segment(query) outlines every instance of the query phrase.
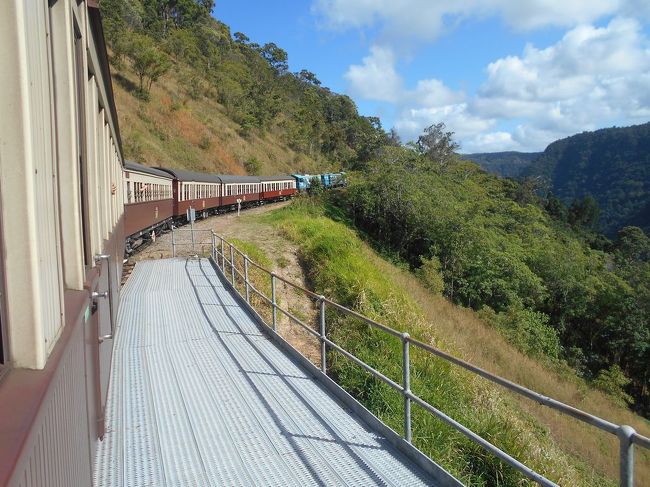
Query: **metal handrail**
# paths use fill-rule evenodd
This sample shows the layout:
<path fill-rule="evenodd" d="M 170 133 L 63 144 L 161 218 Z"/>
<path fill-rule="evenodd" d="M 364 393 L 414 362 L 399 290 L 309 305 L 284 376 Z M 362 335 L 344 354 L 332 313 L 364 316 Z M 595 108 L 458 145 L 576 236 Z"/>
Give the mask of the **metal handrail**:
<path fill-rule="evenodd" d="M 251 260 L 248 256 L 222 237 L 212 231 L 212 256 L 222 274 L 226 276 L 226 261 L 229 265 L 233 288 L 241 295 L 234 282 L 235 271 L 245 281 L 246 301 L 250 306 L 250 290 L 255 293 L 271 306 L 273 311 L 272 328 L 277 332 L 277 309 L 313 336 L 319 339 L 321 347 L 321 371 L 326 374 L 326 346 L 335 350 L 404 396 L 404 437 L 407 442 L 412 443 L 411 422 L 411 401 L 426 410 L 529 478 L 544 486 L 553 486 L 557 485 L 520 462 L 413 393 L 410 389 L 410 344 L 431 354 L 465 369 L 507 389 L 557 411 L 617 436 L 619 440 L 620 487 L 634 487 L 634 444 L 650 450 L 650 439 L 636 432 L 630 425 L 618 425 L 534 391 L 482 369 L 424 342 L 411 338 L 409 334 L 401 332 L 381 324 L 327 298 L 302 287 L 272 272 Z M 389 378 L 331 340 L 326 335 L 325 310 L 327 305 L 341 312 L 402 340 L 403 374 L 401 385 Z M 278 305 L 276 297 L 276 280 L 280 280 L 310 297 L 318 300 L 320 307 L 319 331 L 314 330 L 292 314 Z M 271 299 L 252 285 L 248 273 L 249 264 L 262 271 L 271 277 L 272 294 Z M 240 272 L 234 262 L 234 251 L 243 258 L 244 272 Z M 230 250 L 231 258 L 227 259 L 225 253 L 226 244 Z M 219 238 L 221 251 L 216 244 Z"/>

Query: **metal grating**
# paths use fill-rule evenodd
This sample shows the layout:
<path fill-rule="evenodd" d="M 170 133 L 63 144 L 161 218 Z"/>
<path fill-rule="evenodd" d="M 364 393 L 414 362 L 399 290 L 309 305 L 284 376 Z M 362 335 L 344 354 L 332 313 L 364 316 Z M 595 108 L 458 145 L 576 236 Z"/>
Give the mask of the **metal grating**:
<path fill-rule="evenodd" d="M 267 338 L 224 286 L 207 260 L 169 259 L 139 263 L 124 288 L 119 313 L 106 420 L 106 434 L 98 449 L 95 468 L 95 486 L 294 485 L 386 485 L 399 486 L 436 484 L 433 480 L 347 409 L 300 366 Z"/>

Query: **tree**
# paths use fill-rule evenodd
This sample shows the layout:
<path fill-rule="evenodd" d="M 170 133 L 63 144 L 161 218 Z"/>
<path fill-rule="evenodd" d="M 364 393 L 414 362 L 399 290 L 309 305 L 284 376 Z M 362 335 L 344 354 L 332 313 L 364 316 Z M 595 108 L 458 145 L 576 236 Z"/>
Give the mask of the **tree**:
<path fill-rule="evenodd" d="M 645 234 L 641 228 L 632 226 L 628 226 L 621 229 L 618 233 L 618 237 L 615 246 L 618 255 L 624 260 L 637 263 L 646 262 L 650 261 L 650 238 Z"/>
<path fill-rule="evenodd" d="M 581 200 L 577 198 L 573 200 L 568 212 L 568 219 L 570 224 L 577 227 L 583 227 L 589 229 L 595 230 L 599 222 L 600 210 L 597 201 L 590 195 L 588 195 Z"/>
<path fill-rule="evenodd" d="M 549 192 L 547 196 L 546 201 L 544 207 L 550 216 L 555 219 L 563 222 L 567 222 L 567 209 L 560 199 L 556 197 L 553 193 Z"/>
<path fill-rule="evenodd" d="M 443 169 L 445 169 L 454 153 L 460 146 L 453 139 L 453 132 L 445 131 L 446 126 L 443 122 L 439 122 L 424 129 L 424 133 L 418 139 L 416 146 L 417 150 L 423 155 Z"/>
<path fill-rule="evenodd" d="M 166 73 L 170 66 L 170 62 L 166 55 L 157 48 L 151 38 L 147 36 L 139 34 L 132 34 L 126 50 L 127 55 L 131 61 L 134 70 L 138 76 L 139 80 L 139 95 L 147 97 L 153 83 Z"/>
<path fill-rule="evenodd" d="M 402 145 L 401 139 L 396 129 L 393 126 L 390 131 L 388 135 L 387 142 L 387 144 L 393 146 L 398 147 Z"/>
<path fill-rule="evenodd" d="M 296 77 L 300 80 L 304 82 L 312 84 L 316 86 L 320 86 L 321 85 L 321 81 L 317 79 L 316 75 L 313 73 L 307 70 L 302 69 L 299 73 L 297 73 Z"/>
<path fill-rule="evenodd" d="M 260 52 L 262 56 L 277 73 L 284 74 L 288 69 L 288 55 L 286 51 L 280 48 L 274 43 L 267 43 L 262 48 Z"/>
<path fill-rule="evenodd" d="M 241 32 L 235 32 L 233 36 L 235 40 L 235 42 L 239 44 L 244 45 L 248 44 L 250 42 L 250 38 L 243 33 Z"/>

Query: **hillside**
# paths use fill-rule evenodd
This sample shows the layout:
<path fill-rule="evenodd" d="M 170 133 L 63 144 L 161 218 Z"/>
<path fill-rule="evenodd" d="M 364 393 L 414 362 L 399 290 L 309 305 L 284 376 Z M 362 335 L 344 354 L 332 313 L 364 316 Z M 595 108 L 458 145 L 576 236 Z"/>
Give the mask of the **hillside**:
<path fill-rule="evenodd" d="M 388 139 L 377 118 L 360 116 L 354 103 L 349 97 L 337 94 L 322 86 L 315 74 L 304 70 L 294 73 L 288 72 L 288 53 L 272 42 L 262 45 L 251 42 L 242 32 L 231 33 L 229 27 L 211 17 L 212 1 L 105 0 L 101 2 L 106 37 L 111 55 L 111 67 L 125 153 L 126 157 L 145 164 L 238 174 L 272 174 L 292 172 L 314 172 L 362 164 Z"/>
<path fill-rule="evenodd" d="M 568 364 L 582 376 L 615 394 L 622 404 L 628 403 L 647 417 L 650 413 L 650 391 L 647 386 L 650 375 L 650 308 L 648 304 L 650 285 L 650 239 L 638 228 L 628 227 L 606 251 L 594 244 L 599 237 L 577 224 L 570 226 L 551 215 L 544 203 L 532 196 L 516 181 L 494 177 L 470 162 L 451 158 L 441 163 L 437 153 L 392 147 L 385 149 L 360 178 L 350 175 L 345 197 L 337 203 L 350 220 L 383 250 L 416 271 L 432 290 L 445 295 L 451 301 L 477 311 L 524 352 Z"/>
<path fill-rule="evenodd" d="M 600 207 L 600 222 L 602 231 L 609 235 L 615 235 L 618 230 L 627 225 L 634 225 L 643 228 L 646 232 L 650 232 L 650 123 L 641 125 L 619 128 L 611 128 L 583 133 L 559 140 L 549 145 L 540 157 L 520 174 L 524 177 L 542 178 L 547 188 L 563 201 L 568 202 L 591 194 Z"/>
<path fill-rule="evenodd" d="M 461 158 L 474 162 L 478 164 L 487 171 L 500 176 L 514 178 L 519 176 L 535 159 L 541 155 L 540 151 L 531 153 L 512 151 L 504 151 L 506 152 L 483 153 L 461 154 Z"/>

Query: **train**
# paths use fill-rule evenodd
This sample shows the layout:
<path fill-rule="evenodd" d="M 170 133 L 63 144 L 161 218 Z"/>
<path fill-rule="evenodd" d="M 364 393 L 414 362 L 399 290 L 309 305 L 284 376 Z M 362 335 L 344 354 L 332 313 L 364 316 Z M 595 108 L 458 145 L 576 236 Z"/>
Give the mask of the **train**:
<path fill-rule="evenodd" d="M 0 412 L 0 486 L 91 485 L 97 444 L 104 436 L 106 405 L 113 347 L 113 334 L 119 305 L 123 258 L 135 239 L 187 221 L 187 212 L 191 207 L 200 217 L 288 198 L 318 183 L 327 188 L 342 184 L 342 173 L 261 177 L 193 173 L 176 169 L 146 167 L 124 158 L 100 11 L 96 0 L 52 0 L 48 2 L 4 1 L 0 3 L 0 109 L 3 121 L 0 125 Z"/>
<path fill-rule="evenodd" d="M 126 239 L 125 250 L 128 255 L 142 244 L 175 226 L 185 225 L 190 217 L 188 210 L 193 209 L 195 218 L 204 218 L 226 212 L 289 199 L 299 193 L 308 191 L 317 183 L 326 189 L 345 185 L 345 172 L 312 175 L 302 174 L 267 176 L 242 176 L 192 172 L 184 170 L 159 167 L 153 168 L 128 160 L 124 162 L 123 179 L 123 192 L 125 196 L 125 229 Z"/>

